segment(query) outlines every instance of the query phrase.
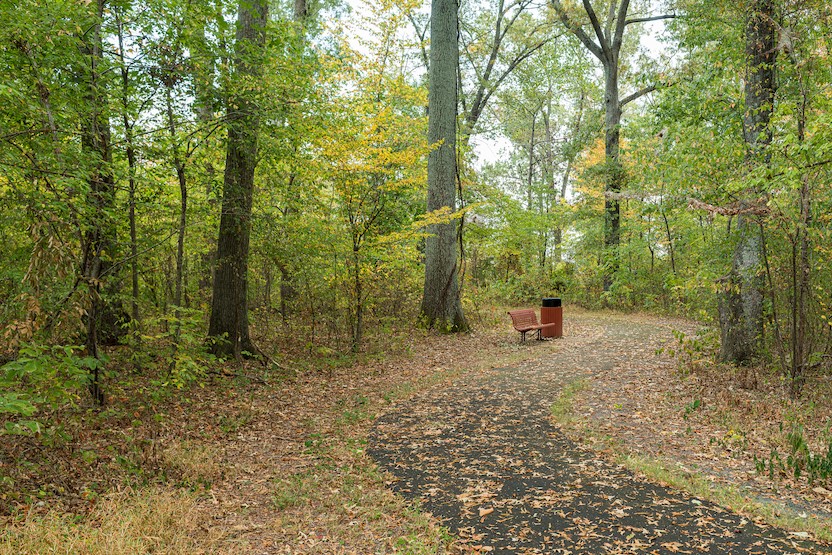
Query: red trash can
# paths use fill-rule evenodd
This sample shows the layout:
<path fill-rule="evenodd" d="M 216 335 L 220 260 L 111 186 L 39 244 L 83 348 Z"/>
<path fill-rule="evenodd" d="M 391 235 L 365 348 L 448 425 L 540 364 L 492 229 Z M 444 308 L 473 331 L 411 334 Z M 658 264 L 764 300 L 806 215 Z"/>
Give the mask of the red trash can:
<path fill-rule="evenodd" d="M 544 328 L 540 331 L 543 338 L 561 338 L 563 335 L 563 320 L 561 299 L 553 297 L 542 298 L 541 317 L 541 324 L 555 323 L 555 325 Z"/>

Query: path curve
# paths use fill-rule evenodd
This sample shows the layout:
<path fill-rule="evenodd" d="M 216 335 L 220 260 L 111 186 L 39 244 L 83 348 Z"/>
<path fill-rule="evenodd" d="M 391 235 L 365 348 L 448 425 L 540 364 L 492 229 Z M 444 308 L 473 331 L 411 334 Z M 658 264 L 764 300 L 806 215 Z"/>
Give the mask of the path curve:
<path fill-rule="evenodd" d="M 830 549 L 799 539 L 785 531 L 759 525 L 718 506 L 644 479 L 569 440 L 550 422 L 550 408 L 568 382 L 654 355 L 655 349 L 671 337 L 671 324 L 663 320 L 611 315 L 578 317 L 580 332 L 540 347 L 545 354 L 538 360 L 461 379 L 450 387 L 434 389 L 394 408 L 378 419 L 370 436 L 369 455 L 395 478 L 390 488 L 408 498 L 416 499 L 475 552 L 506 553 L 608 554 L 627 553 L 758 553 L 762 554 L 831 553 Z"/>

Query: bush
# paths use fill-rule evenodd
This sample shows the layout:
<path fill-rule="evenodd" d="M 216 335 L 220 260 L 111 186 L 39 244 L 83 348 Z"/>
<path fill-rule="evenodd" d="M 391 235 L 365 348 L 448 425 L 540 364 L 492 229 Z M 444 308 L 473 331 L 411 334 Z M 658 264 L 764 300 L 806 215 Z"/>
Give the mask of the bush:
<path fill-rule="evenodd" d="M 33 433 L 40 431 L 41 423 L 29 418 L 44 408 L 54 408 L 69 403 L 76 403 L 89 380 L 90 373 L 103 364 L 102 360 L 76 354 L 83 348 L 76 346 L 47 346 L 34 343 L 22 345 L 16 359 L 0 367 L 0 388 L 6 392 L 0 394 L 0 414 L 6 415 L 0 433 L 15 434 Z"/>

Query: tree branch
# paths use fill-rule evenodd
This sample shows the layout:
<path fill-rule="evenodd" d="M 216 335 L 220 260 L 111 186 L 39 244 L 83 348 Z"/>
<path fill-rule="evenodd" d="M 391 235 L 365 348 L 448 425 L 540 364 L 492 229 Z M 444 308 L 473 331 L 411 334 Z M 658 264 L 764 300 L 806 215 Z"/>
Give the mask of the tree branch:
<path fill-rule="evenodd" d="M 426 46 L 426 36 L 428 28 L 427 22 L 424 27 L 420 27 L 412 11 L 408 11 L 408 18 L 419 40 L 420 51 L 423 63 L 426 69 L 429 71 L 429 58 Z"/>
<path fill-rule="evenodd" d="M 607 59 L 611 61 L 609 49 L 609 42 L 606 37 L 605 37 L 596 14 L 591 4 L 590 0 L 583 0 L 583 5 L 586 12 L 589 17 L 592 26 L 603 52 Z M 627 2 L 630 0 L 625 0 L 623 1 Z"/>
<path fill-rule="evenodd" d="M 507 68 L 500 75 L 495 81 L 492 86 L 483 88 L 478 92 L 477 103 L 472 105 L 471 112 L 466 115 L 466 122 L 468 126 L 468 132 L 472 132 L 475 124 L 476 124 L 486 104 L 495 91 L 508 76 L 525 60 L 551 40 L 551 38 L 547 38 L 532 46 L 528 49 L 522 52 L 509 63 Z M 479 96 L 479 92 L 482 92 L 482 96 Z"/>
<path fill-rule="evenodd" d="M 581 27 L 573 22 L 566 12 L 559 0 L 551 0 L 552 6 L 567 29 L 573 33 L 597 59 L 605 63 L 605 55 L 601 47 L 596 44 L 592 40 Z"/>
<path fill-rule="evenodd" d="M 620 50 L 623 40 L 623 35 L 626 24 L 626 17 L 629 7 L 629 0 L 621 0 L 621 2 L 617 16 L 615 34 L 612 43 L 612 49 L 617 55 Z"/>
<path fill-rule="evenodd" d="M 619 102 L 621 107 L 645 95 L 657 90 L 657 85 L 653 84 L 635 92 L 628 96 L 624 98 Z"/>
<path fill-rule="evenodd" d="M 678 16 L 675 14 L 666 14 L 662 15 L 636 18 L 626 19 L 624 25 L 628 25 L 638 23 L 670 19 L 676 18 Z"/>

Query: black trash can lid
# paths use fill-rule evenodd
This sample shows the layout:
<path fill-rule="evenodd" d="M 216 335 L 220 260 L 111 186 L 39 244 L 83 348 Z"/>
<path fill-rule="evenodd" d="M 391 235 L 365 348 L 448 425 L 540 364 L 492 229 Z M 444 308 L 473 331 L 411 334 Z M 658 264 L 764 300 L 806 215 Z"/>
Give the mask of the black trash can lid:
<path fill-rule="evenodd" d="M 542 300 L 542 307 L 561 307 L 561 298 L 553 297 L 544 297 Z"/>

